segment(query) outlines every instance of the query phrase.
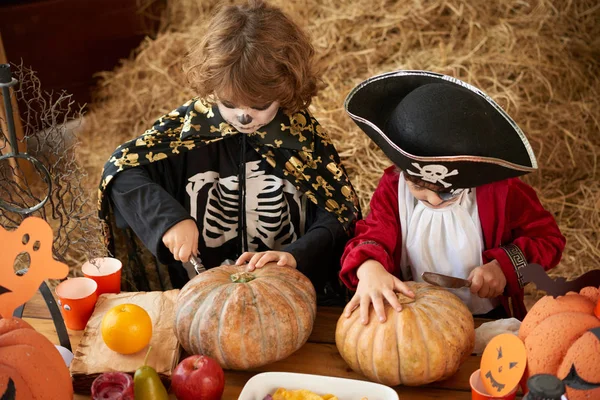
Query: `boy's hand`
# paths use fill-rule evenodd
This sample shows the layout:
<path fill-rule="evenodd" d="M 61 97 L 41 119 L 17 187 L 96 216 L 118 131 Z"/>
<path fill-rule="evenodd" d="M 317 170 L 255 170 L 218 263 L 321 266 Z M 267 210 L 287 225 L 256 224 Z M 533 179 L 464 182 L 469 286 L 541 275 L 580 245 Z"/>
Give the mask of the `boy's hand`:
<path fill-rule="evenodd" d="M 346 317 L 350 317 L 353 311 L 360 306 L 360 313 L 361 321 L 365 326 L 369 321 L 369 315 L 370 305 L 372 302 L 376 314 L 381 322 L 386 322 L 386 315 L 383 300 L 384 297 L 391 306 L 398 312 L 402 310 L 402 307 L 395 292 L 400 292 L 409 297 L 414 298 L 414 294 L 405 283 L 391 274 L 384 268 L 382 264 L 374 260 L 367 260 L 358 268 L 357 273 L 359 280 L 356 292 L 351 300 L 345 308 L 344 313 Z"/>
<path fill-rule="evenodd" d="M 506 285 L 506 279 L 498 261 L 494 259 L 493 261 L 473 269 L 467 279 L 472 282 L 470 288 L 471 293 L 476 294 L 481 298 L 494 298 L 502 294 Z"/>
<path fill-rule="evenodd" d="M 293 255 L 287 252 L 273 251 L 268 251 L 264 252 L 246 252 L 241 255 L 236 262 L 236 265 L 241 265 L 247 262 L 248 264 L 246 270 L 249 272 L 253 271 L 257 268 L 261 268 L 266 264 L 270 262 L 277 262 L 277 266 L 289 266 L 293 268 L 297 268 L 297 263 Z"/>
<path fill-rule="evenodd" d="M 171 252 L 175 260 L 184 262 L 188 262 L 192 254 L 198 256 L 198 246 L 199 232 L 195 220 L 191 219 L 187 219 L 178 223 L 172 227 L 163 235 L 162 240 L 164 244 Z"/>

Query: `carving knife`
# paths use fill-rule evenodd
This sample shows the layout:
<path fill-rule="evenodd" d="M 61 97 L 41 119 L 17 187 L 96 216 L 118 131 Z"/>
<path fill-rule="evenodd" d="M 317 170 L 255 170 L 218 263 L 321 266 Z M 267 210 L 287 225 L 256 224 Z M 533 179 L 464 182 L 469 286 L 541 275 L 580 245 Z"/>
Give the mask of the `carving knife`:
<path fill-rule="evenodd" d="M 186 271 L 188 275 L 189 279 L 191 279 L 195 276 L 205 271 L 206 270 L 201 261 L 200 258 L 193 255 L 191 255 L 190 260 L 186 263 L 182 263 L 182 264 Z"/>
<path fill-rule="evenodd" d="M 470 287 L 471 282 L 465 279 L 458 278 L 446 275 L 430 272 L 423 272 L 421 276 L 424 281 L 431 284 L 436 286 L 454 289 L 465 287 Z"/>
<path fill-rule="evenodd" d="M 201 261 L 200 258 L 193 255 L 191 255 L 190 259 L 190 263 L 193 265 L 195 270 L 198 275 L 206 270 Z"/>

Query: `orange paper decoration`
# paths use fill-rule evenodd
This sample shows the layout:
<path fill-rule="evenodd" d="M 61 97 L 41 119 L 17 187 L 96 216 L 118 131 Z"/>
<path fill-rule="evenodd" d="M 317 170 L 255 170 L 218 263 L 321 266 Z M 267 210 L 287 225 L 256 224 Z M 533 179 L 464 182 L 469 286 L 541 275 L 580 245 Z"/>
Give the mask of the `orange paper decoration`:
<path fill-rule="evenodd" d="M 0 244 L 2 257 L 0 257 L 0 317 L 7 319 L 12 318 L 14 310 L 31 299 L 45 279 L 62 279 L 68 275 L 69 270 L 67 265 L 55 260 L 52 255 L 53 235 L 52 229 L 46 221 L 37 217 L 27 217 L 16 230 L 10 231 L 0 227 Z M 14 270 L 14 262 L 17 256 L 22 253 L 28 253 L 30 260 L 29 270 L 22 276 L 17 275 Z"/>
<path fill-rule="evenodd" d="M 593 313 L 600 295 L 600 290 L 596 287 L 583 288 L 579 293 L 571 293 L 555 298 L 546 295 L 536 302 L 522 322 L 519 331 L 519 336 L 525 345 L 528 359 L 527 368 L 529 376 L 542 373 L 554 375 L 562 380 L 566 378 L 573 365 L 581 379 L 591 383 L 600 383 L 600 339 L 592 333 L 600 327 L 600 321 Z M 567 392 L 566 397 L 571 400 L 595 399 L 600 398 L 600 388 L 591 390 L 579 390 L 567 386 Z"/>
<path fill-rule="evenodd" d="M 514 334 L 507 333 L 496 336 L 489 342 L 484 351 L 482 356 L 480 368 L 481 379 L 486 390 L 491 395 L 497 397 L 502 397 L 512 392 L 519 383 L 525 371 L 527 357 L 525 347 L 522 341 Z"/>

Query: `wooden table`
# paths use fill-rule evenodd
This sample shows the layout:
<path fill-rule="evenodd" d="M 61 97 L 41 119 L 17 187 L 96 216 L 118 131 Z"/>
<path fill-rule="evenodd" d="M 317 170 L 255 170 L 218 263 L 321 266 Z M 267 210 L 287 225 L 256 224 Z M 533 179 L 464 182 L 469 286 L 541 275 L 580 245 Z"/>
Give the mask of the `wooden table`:
<path fill-rule="evenodd" d="M 338 353 L 335 343 L 335 329 L 337 321 L 341 313 L 341 308 L 321 307 L 318 311 L 313 331 L 308 341 L 303 347 L 286 359 L 254 370 L 241 372 L 233 371 L 225 371 L 226 383 L 223 399 L 237 399 L 245 383 L 254 375 L 261 372 L 274 371 L 305 373 L 355 379 L 366 380 L 363 376 L 352 371 Z M 469 380 L 471 373 L 479 368 L 480 357 L 472 355 L 452 378 L 439 382 L 420 387 L 411 387 L 399 386 L 395 388 L 401 400 L 450 399 L 471 399 Z M 54 326 L 42 297 L 38 294 L 26 305 L 23 317 L 30 324 L 54 343 L 58 345 L 58 339 Z M 82 336 L 83 331 L 69 331 L 72 348 L 76 349 Z M 89 399 L 89 396 L 75 395 L 76 400 Z M 477 327 L 485 320 L 476 320 Z M 172 394 L 171 398 L 176 399 Z"/>

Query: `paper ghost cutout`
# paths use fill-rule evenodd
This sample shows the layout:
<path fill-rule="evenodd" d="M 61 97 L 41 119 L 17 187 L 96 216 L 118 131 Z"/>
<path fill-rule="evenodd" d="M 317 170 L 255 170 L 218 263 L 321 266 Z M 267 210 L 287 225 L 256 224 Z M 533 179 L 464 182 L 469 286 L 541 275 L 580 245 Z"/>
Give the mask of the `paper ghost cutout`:
<path fill-rule="evenodd" d="M 52 229 L 46 221 L 37 217 L 27 217 L 15 231 L 8 231 L 0 226 L 0 244 L 2 248 L 0 260 L 0 316 L 7 319 L 12 317 L 14 310 L 27 302 L 36 292 L 45 279 L 62 279 L 68 275 L 69 269 L 67 265 L 54 259 L 52 254 L 53 236 Z M 22 276 L 17 275 L 14 270 L 14 262 L 19 253 L 28 253 L 30 260 L 29 270 Z"/>
<path fill-rule="evenodd" d="M 537 289 L 545 291 L 547 295 L 555 297 L 564 295 L 569 292 L 578 292 L 585 287 L 589 286 L 600 287 L 600 269 L 593 270 L 586 273 L 572 281 L 566 281 L 564 277 L 551 278 L 547 273 L 542 266 L 538 264 L 531 263 L 519 269 L 525 282 L 534 283 Z"/>

